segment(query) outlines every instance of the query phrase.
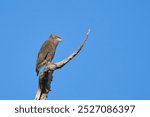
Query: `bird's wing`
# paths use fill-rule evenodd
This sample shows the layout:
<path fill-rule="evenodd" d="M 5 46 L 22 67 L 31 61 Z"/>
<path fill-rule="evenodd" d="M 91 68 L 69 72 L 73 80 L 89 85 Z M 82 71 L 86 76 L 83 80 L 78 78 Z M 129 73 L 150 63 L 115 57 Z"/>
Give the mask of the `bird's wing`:
<path fill-rule="evenodd" d="M 39 69 L 40 66 L 39 65 L 45 60 L 47 55 L 49 51 L 50 50 L 48 50 L 50 45 L 49 44 L 49 40 L 46 40 L 40 49 L 40 51 L 39 51 L 36 63 L 36 69 Z"/>

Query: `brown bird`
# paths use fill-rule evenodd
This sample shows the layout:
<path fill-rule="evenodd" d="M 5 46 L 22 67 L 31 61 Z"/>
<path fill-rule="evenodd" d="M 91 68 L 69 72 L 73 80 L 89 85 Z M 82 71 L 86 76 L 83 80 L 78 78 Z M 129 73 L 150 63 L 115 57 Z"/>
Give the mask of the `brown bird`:
<path fill-rule="evenodd" d="M 54 56 L 56 49 L 56 48 L 58 44 L 61 40 L 61 37 L 58 36 L 54 34 L 51 34 L 49 38 L 45 42 L 40 49 L 40 51 L 39 51 L 36 63 L 36 71 L 38 76 L 40 68 L 48 62 L 51 62 Z"/>

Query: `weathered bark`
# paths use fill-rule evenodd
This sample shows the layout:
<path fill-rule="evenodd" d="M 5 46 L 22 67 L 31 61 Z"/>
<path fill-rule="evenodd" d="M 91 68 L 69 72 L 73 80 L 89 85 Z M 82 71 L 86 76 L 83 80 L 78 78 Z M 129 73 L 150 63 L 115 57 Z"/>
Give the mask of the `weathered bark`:
<path fill-rule="evenodd" d="M 50 87 L 52 79 L 53 79 L 53 71 L 50 71 L 49 69 L 49 71 L 41 73 L 40 76 L 38 89 L 37 93 L 35 97 L 35 100 L 45 100 L 49 91 L 51 90 L 51 87 Z"/>
<path fill-rule="evenodd" d="M 69 56 L 63 60 L 59 62 L 52 63 L 48 62 L 45 67 L 43 72 L 40 74 L 39 83 L 38 89 L 37 93 L 35 97 L 35 100 L 45 100 L 49 92 L 50 90 L 51 92 L 50 85 L 51 87 L 51 82 L 53 78 L 53 74 L 54 70 L 61 68 L 65 65 L 78 54 L 84 45 L 86 41 L 87 40 L 90 33 L 90 29 L 86 35 L 85 39 L 84 40 L 78 49 Z"/>

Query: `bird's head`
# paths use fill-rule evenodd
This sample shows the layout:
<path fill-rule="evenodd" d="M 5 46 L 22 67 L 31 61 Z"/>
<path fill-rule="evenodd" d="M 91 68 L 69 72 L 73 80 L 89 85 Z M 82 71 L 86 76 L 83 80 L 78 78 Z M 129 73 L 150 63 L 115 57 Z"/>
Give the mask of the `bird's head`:
<path fill-rule="evenodd" d="M 50 38 L 51 38 L 58 41 L 58 42 L 62 41 L 62 38 L 60 36 L 53 34 L 51 34 Z"/>

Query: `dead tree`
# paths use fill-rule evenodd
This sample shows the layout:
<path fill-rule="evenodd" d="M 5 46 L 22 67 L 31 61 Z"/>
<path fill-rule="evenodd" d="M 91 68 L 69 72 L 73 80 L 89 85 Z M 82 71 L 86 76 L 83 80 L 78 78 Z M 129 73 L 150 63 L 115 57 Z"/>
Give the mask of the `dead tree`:
<path fill-rule="evenodd" d="M 53 72 L 56 70 L 61 68 L 65 65 L 78 54 L 84 45 L 86 41 L 87 40 L 90 33 L 90 29 L 87 33 L 85 38 L 79 48 L 69 56 L 63 60 L 59 62 L 55 62 L 55 63 L 48 62 L 45 67 L 43 72 L 40 74 L 39 79 L 39 83 L 38 90 L 35 97 L 35 100 L 44 100 L 46 99 L 49 92 L 50 90 L 51 92 L 51 82 L 53 78 Z"/>

